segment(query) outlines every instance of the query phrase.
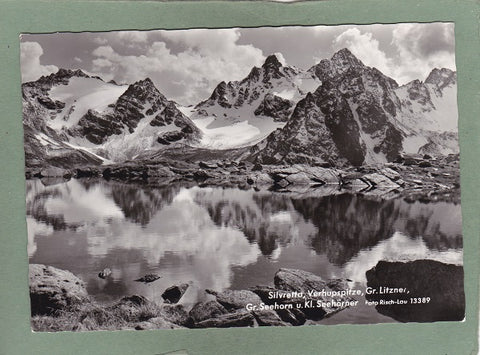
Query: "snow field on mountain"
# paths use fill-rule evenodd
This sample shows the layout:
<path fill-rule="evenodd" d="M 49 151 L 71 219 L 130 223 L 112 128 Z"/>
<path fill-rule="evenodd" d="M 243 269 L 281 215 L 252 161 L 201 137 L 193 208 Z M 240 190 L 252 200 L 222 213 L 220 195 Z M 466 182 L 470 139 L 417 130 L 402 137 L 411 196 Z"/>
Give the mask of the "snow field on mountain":
<path fill-rule="evenodd" d="M 427 113 L 428 120 L 435 123 L 436 129 L 432 129 L 438 132 L 458 132 L 458 121 L 457 98 L 457 91 L 456 86 L 448 86 L 443 89 L 441 95 L 438 94 L 436 90 L 433 90 L 433 84 L 426 84 L 431 90 L 431 99 L 436 109 L 428 114 Z"/>
<path fill-rule="evenodd" d="M 195 111 L 195 109 L 193 105 L 189 106 L 182 106 L 177 104 L 176 106 L 178 110 L 186 116 L 190 118 Z"/>
<path fill-rule="evenodd" d="M 265 138 L 277 128 L 281 128 L 286 124 L 281 122 L 275 122 L 271 117 L 249 117 L 248 119 L 240 121 L 233 121 L 210 116 L 205 118 L 198 118 L 193 121 L 203 134 L 199 146 L 203 148 L 220 149 L 227 149 L 247 146 L 255 144 Z"/>
<path fill-rule="evenodd" d="M 302 74 L 304 75 L 299 75 L 295 78 L 294 83 L 303 94 L 303 96 L 307 94 L 309 92 L 313 93 L 321 84 L 321 82 L 318 78 L 310 76 L 306 74 Z M 297 101 L 303 97 L 299 97 L 295 99 L 297 100 Z"/>
<path fill-rule="evenodd" d="M 151 105 L 147 103 L 142 113 L 146 116 L 140 120 L 133 133 L 129 133 L 128 130 L 124 130 L 122 134 L 118 135 L 112 135 L 103 145 L 99 146 L 99 149 L 106 151 L 110 159 L 116 161 L 124 159 L 131 159 L 136 155 L 143 151 L 151 149 L 156 142 L 157 137 L 162 133 L 179 130 L 180 128 L 173 123 L 165 126 L 151 126 L 150 123 L 158 112 L 155 112 L 151 115 L 146 115 L 146 111 L 150 109 Z"/>
<path fill-rule="evenodd" d="M 434 85 L 430 84 L 425 84 L 428 89 L 431 101 L 434 107 L 423 105 L 416 101 L 409 99 L 408 84 L 398 88 L 394 91 L 403 104 L 401 122 L 409 131 L 418 132 L 425 130 L 437 132 L 458 132 L 458 126 L 457 95 L 456 85 L 443 88 L 442 93 L 438 92 Z"/>
<path fill-rule="evenodd" d="M 248 86 L 249 90 L 261 92 L 261 95 L 250 103 L 245 102 L 242 106 L 226 108 L 216 104 L 212 106 L 202 108 L 209 114 L 206 118 L 197 114 L 195 109 L 188 107 L 178 107 L 185 115 L 189 116 L 202 132 L 203 136 L 200 142 L 199 146 L 204 148 L 217 149 L 226 149 L 237 148 L 256 144 L 267 137 L 271 133 L 277 129 L 285 126 L 286 122 L 275 122 L 272 117 L 260 116 L 256 116 L 254 113 L 263 100 L 266 94 L 270 93 L 279 97 L 296 102 L 305 96 L 307 92 L 305 89 L 312 91 L 316 89 L 320 83 L 320 80 L 310 77 L 302 77 L 299 75 L 292 79 L 295 84 L 285 78 L 277 79 L 272 80 L 273 84 L 271 89 L 264 88 L 262 83 L 263 73 L 257 83 Z M 235 97 L 231 97 L 227 93 L 229 102 L 235 102 Z"/>
<path fill-rule="evenodd" d="M 405 137 L 404 136 L 403 143 L 403 148 L 405 153 L 410 154 L 417 154 L 420 148 L 426 144 L 428 143 L 428 141 L 425 137 L 418 134 L 413 134 Z"/>
<path fill-rule="evenodd" d="M 146 111 L 150 109 L 151 105 L 147 104 L 142 111 L 145 117 L 139 121 L 135 129 L 132 134 L 125 128 L 122 133 L 109 136 L 105 143 L 98 145 L 94 144 L 83 138 L 75 137 L 71 138 L 70 145 L 76 144 L 78 148 L 85 147 L 85 150 L 99 157 L 105 161 L 121 161 L 133 158 L 143 151 L 151 149 L 154 145 L 159 134 L 180 129 L 174 123 L 164 126 L 151 126 L 150 123 L 158 112 L 155 112 L 151 115 L 146 115 Z"/>
<path fill-rule="evenodd" d="M 102 164 L 109 164 L 113 163 L 113 161 L 94 153 L 95 149 L 87 148 L 69 143 L 70 142 L 62 142 L 66 145 L 74 149 L 81 150 L 86 152 L 94 156 L 102 161 Z"/>
<path fill-rule="evenodd" d="M 103 82 L 102 80 L 94 78 L 72 77 L 69 81 L 68 85 L 59 85 L 52 88 L 49 94 L 50 98 L 55 101 L 57 100 L 66 103 L 65 107 L 61 112 L 57 114 L 55 119 L 48 122 L 49 126 L 57 131 L 63 127 L 69 128 L 75 126 L 83 115 L 90 109 L 100 112 L 107 110 L 109 104 L 115 103 L 120 96 L 125 92 L 128 87 L 127 85 L 117 85 Z"/>
<path fill-rule="evenodd" d="M 320 80 L 315 78 L 309 77 L 303 77 L 299 75 L 293 79 L 293 85 L 284 82 L 280 82 L 278 86 L 274 87 L 277 89 L 271 91 L 271 93 L 284 99 L 293 101 L 297 102 L 305 96 L 309 92 L 313 92 L 320 86 L 321 82 Z"/>

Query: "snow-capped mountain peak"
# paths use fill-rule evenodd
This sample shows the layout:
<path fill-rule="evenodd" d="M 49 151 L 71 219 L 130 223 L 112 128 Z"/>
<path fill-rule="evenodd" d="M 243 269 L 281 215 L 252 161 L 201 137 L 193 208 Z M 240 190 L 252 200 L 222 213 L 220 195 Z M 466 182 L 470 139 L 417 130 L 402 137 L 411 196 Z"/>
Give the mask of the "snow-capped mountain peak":
<path fill-rule="evenodd" d="M 267 136 L 276 129 L 283 127 L 290 116 L 297 101 L 304 97 L 307 92 L 315 90 L 320 82 L 312 75 L 302 70 L 284 64 L 283 57 L 279 54 L 271 54 L 266 59 L 261 67 L 253 67 L 248 75 L 240 81 L 220 82 L 207 100 L 200 103 L 195 107 L 197 111 L 190 116 L 205 134 L 200 144 L 205 147 L 230 148 L 254 144 Z M 236 133 L 240 131 L 244 133 L 240 136 Z"/>
<path fill-rule="evenodd" d="M 337 67 L 349 68 L 356 67 L 363 67 L 364 65 L 349 49 L 345 48 L 343 48 L 335 53 L 332 57 L 331 62 Z"/>
<path fill-rule="evenodd" d="M 121 161 L 129 159 L 145 150 L 161 149 L 170 144 L 199 140 L 200 132 L 190 119 L 180 112 L 173 101 L 169 101 L 156 87 L 151 79 L 147 78 L 127 86 L 108 83 L 97 77 L 92 77 L 82 72 L 61 69 L 58 73 L 40 79 L 36 82 L 28 83 L 23 86 L 24 108 L 24 125 L 30 130 L 39 132 L 51 139 L 47 139 L 39 135 L 31 135 L 34 146 L 44 142 L 45 149 L 60 147 L 67 149 L 66 154 L 79 147 L 97 157 L 115 161 Z"/>
<path fill-rule="evenodd" d="M 456 143 L 456 126 L 457 122 L 455 73 L 447 69 L 434 69 L 426 82 L 414 81 L 399 88 L 395 80 L 383 74 L 377 69 L 366 66 L 347 49 L 342 49 L 333 55 L 331 59 L 324 59 L 307 71 L 314 74 L 321 80 L 321 84 L 316 91 L 298 102 L 286 125 L 252 148 L 251 159 L 271 163 L 291 163 L 304 162 L 321 164 L 334 162 L 357 165 L 382 163 L 395 160 L 401 153 L 419 153 L 442 154 L 459 152 Z"/>
<path fill-rule="evenodd" d="M 434 68 L 430 73 L 425 81 L 426 84 L 432 84 L 437 86 L 441 90 L 448 86 L 455 85 L 457 81 L 456 72 L 446 68 Z"/>

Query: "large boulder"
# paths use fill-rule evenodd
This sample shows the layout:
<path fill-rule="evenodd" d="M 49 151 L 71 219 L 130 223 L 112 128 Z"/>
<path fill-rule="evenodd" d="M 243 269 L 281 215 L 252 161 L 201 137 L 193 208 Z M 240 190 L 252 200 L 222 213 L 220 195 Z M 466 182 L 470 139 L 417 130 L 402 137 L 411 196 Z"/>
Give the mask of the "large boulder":
<path fill-rule="evenodd" d="M 376 266 L 366 272 L 367 284 L 375 293 L 366 293 L 366 300 L 379 303 L 375 307 L 379 312 L 401 322 L 462 321 L 465 316 L 464 273 L 462 266 L 442 263 L 434 260 L 416 260 L 408 262 L 395 262 L 379 261 Z M 406 302 L 401 304 L 398 300 Z"/>
<path fill-rule="evenodd" d="M 189 283 L 185 283 L 178 285 L 174 285 L 168 288 L 163 292 L 162 297 L 165 301 L 167 303 L 177 303 L 181 298 L 189 287 Z"/>
<path fill-rule="evenodd" d="M 289 323 L 294 326 L 296 326 L 303 325 L 306 321 L 306 316 L 301 310 L 294 308 L 291 309 L 280 309 L 276 310 L 276 312 L 280 318 L 284 321 Z"/>
<path fill-rule="evenodd" d="M 217 169 L 219 167 L 217 163 L 213 162 L 208 162 L 200 161 L 198 164 L 199 167 L 205 169 Z"/>
<path fill-rule="evenodd" d="M 257 305 L 261 303 L 261 300 L 259 296 L 251 291 L 245 290 L 226 290 L 222 292 L 218 292 L 207 290 L 207 294 L 208 293 L 215 295 L 217 301 L 227 309 L 229 310 L 236 309 L 244 309 L 249 304 Z"/>
<path fill-rule="evenodd" d="M 170 322 L 176 324 L 183 326 L 187 326 L 191 323 L 191 319 L 188 313 L 185 309 L 183 305 L 179 304 L 173 305 L 168 304 L 164 304 L 161 308 L 161 316 Z"/>
<path fill-rule="evenodd" d="M 197 303 L 193 306 L 189 313 L 189 315 L 193 323 L 197 323 L 202 321 L 228 313 L 228 311 L 221 304 L 214 300 L 209 301 L 205 301 Z"/>
<path fill-rule="evenodd" d="M 61 168 L 55 167 L 50 167 L 42 169 L 40 173 L 41 177 L 63 177 L 68 178 L 72 175 L 70 171 Z"/>
<path fill-rule="evenodd" d="M 327 284 L 321 277 L 309 272 L 301 270 L 295 269 L 282 268 L 274 275 L 274 283 L 277 288 L 281 290 L 288 291 L 295 291 L 299 292 L 306 293 L 310 290 L 315 290 L 320 291 L 326 288 Z"/>
<path fill-rule="evenodd" d="M 280 302 L 293 304 L 298 303 L 300 299 L 303 304 L 299 309 L 303 312 L 308 319 L 320 319 L 327 317 L 348 307 L 356 305 L 358 301 L 347 295 L 346 289 L 342 289 L 340 280 L 334 280 L 335 282 L 324 281 L 321 277 L 312 273 L 303 270 L 282 268 L 275 274 L 274 281 L 275 286 L 279 291 L 274 293 L 275 297 L 270 297 L 270 293 L 267 293 L 268 297 L 266 300 L 270 303 Z M 335 285 L 335 289 L 330 288 L 329 285 Z M 343 283 L 344 287 L 347 284 Z"/>
<path fill-rule="evenodd" d="M 374 187 L 382 187 L 397 188 L 400 186 L 394 182 L 386 176 L 378 173 L 372 173 L 370 174 L 366 174 L 363 176 L 363 180 L 366 181 Z"/>
<path fill-rule="evenodd" d="M 55 267 L 38 264 L 29 264 L 29 285 L 32 315 L 54 315 L 56 311 L 64 310 L 68 308 L 88 301 L 89 298 L 83 281 L 68 271 L 55 268 Z"/>

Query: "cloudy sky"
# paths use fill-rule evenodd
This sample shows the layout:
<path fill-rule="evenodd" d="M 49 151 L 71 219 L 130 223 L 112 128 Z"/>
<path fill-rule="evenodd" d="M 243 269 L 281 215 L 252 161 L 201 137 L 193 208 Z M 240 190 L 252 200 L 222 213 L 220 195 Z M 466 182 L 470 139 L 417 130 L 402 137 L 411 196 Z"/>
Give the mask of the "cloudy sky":
<path fill-rule="evenodd" d="M 183 104 L 195 104 L 209 96 L 214 88 L 220 81 L 239 80 L 246 76 L 253 66 L 260 66 L 269 54 L 281 52 L 287 64 L 307 69 L 322 59 L 329 58 L 339 49 L 347 47 L 368 66 L 374 66 L 401 84 L 417 79 L 423 80 L 434 67 L 445 67 L 455 70 L 454 24 L 450 23 L 432 23 L 428 24 L 410 24 L 354 26 L 350 25 L 335 26 L 215 29 L 136 31 L 93 33 L 88 32 L 80 33 L 27 34 L 21 35 L 21 59 L 22 81 L 31 81 L 62 68 L 78 68 L 102 77 L 107 81 L 113 79 L 120 83 L 131 83 L 149 76 L 163 94 Z"/>

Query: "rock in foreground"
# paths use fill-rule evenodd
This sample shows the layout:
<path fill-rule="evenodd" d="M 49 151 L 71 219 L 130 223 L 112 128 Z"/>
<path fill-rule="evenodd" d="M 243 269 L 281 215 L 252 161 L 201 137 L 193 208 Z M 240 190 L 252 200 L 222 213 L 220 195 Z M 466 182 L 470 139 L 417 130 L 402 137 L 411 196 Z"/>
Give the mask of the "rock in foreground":
<path fill-rule="evenodd" d="M 40 264 L 31 264 L 29 267 L 29 284 L 31 304 L 31 309 L 32 315 L 50 315 L 55 313 L 55 311 L 67 309 L 65 308 L 88 301 L 88 295 L 82 280 L 75 276 L 71 272 Z"/>
<path fill-rule="evenodd" d="M 341 293 L 347 285 L 346 280 L 336 279 L 333 283 L 323 280 L 318 276 L 305 271 L 292 269 L 281 269 L 276 273 L 274 281 L 275 286 L 257 286 L 247 290 L 224 290 L 220 292 L 206 290 L 207 300 L 195 304 L 190 308 L 182 304 L 168 304 L 179 301 L 189 284 L 177 285 L 168 288 L 162 297 L 168 302 L 158 304 L 138 295 L 127 296 L 110 305 L 101 305 L 89 298 L 81 280 L 69 272 L 44 265 L 30 265 L 30 290 L 32 302 L 32 326 L 34 330 L 47 331 L 62 331 L 135 329 L 140 330 L 186 328 L 212 328 L 303 325 L 308 320 L 318 320 L 331 315 L 349 306 L 349 301 L 355 301 Z M 318 305 L 316 301 L 329 302 L 341 302 L 343 305 Z M 335 295 L 312 295 L 312 292 L 334 291 Z M 291 296 L 300 291 L 304 296 Z M 214 296 L 215 300 L 207 298 Z"/>
<path fill-rule="evenodd" d="M 406 288 L 409 293 L 377 294 L 365 295 L 368 301 L 377 301 L 381 299 L 387 301 L 400 299 L 405 300 L 406 304 L 377 305 L 376 309 L 381 313 L 401 322 L 459 321 L 464 319 L 465 313 L 464 274 L 462 266 L 447 264 L 432 260 L 418 260 L 409 262 L 393 262 L 381 261 L 373 268 L 366 272 L 367 286 L 380 291 L 380 287 L 387 288 Z"/>
<path fill-rule="evenodd" d="M 182 283 L 184 284 L 176 285 L 172 286 L 168 288 L 163 292 L 162 297 L 165 301 L 167 303 L 171 303 L 173 304 L 178 302 L 184 294 L 190 285 L 187 283 Z"/>

